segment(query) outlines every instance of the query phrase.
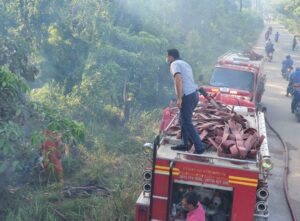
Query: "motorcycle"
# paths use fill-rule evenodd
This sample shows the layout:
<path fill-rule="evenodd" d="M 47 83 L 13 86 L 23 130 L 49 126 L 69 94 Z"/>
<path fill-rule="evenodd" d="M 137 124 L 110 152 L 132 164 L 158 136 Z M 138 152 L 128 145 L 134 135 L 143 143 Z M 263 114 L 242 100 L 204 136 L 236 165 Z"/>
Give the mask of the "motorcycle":
<path fill-rule="evenodd" d="M 291 73 L 293 69 L 292 67 L 289 67 L 287 70 L 282 72 L 282 75 L 284 79 L 288 81 Z"/>
<path fill-rule="evenodd" d="M 299 87 L 300 85 L 295 86 L 297 87 L 294 86 L 291 91 L 292 95 L 293 95 L 291 109 L 292 107 L 292 112 L 295 116 L 297 120 L 297 122 L 299 122 L 300 124 L 300 87 Z"/>
<path fill-rule="evenodd" d="M 277 43 L 278 43 L 279 37 L 279 32 L 276 32 L 274 37 L 274 41 Z"/>
<path fill-rule="evenodd" d="M 269 41 L 266 43 L 265 50 L 267 58 L 268 61 L 271 62 L 273 58 L 273 54 L 275 50 L 274 47 L 273 43 L 270 41 Z"/>
<path fill-rule="evenodd" d="M 300 124 L 300 103 L 299 101 L 296 105 L 296 107 L 294 111 L 294 115 L 295 115 L 297 122 L 299 122 Z"/>
<path fill-rule="evenodd" d="M 267 58 L 268 62 L 271 62 L 273 59 L 273 50 L 272 52 L 268 52 L 267 54 Z"/>
<path fill-rule="evenodd" d="M 273 47 L 273 44 L 270 44 L 266 46 L 265 49 L 266 54 L 267 58 L 267 61 L 270 62 L 271 62 L 273 58 L 273 54 L 275 50 Z"/>

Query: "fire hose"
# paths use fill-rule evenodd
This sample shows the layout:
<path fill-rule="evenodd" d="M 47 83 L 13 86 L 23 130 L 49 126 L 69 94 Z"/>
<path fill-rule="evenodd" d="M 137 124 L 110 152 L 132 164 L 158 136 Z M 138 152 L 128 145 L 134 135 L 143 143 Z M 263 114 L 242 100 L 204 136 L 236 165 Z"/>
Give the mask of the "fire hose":
<path fill-rule="evenodd" d="M 297 221 L 294 210 L 293 209 L 291 204 L 291 200 L 288 191 L 288 178 L 289 160 L 289 156 L 288 149 L 285 142 L 278 132 L 272 126 L 266 117 L 265 119 L 267 124 L 269 127 L 276 135 L 279 139 L 283 146 L 285 155 L 285 161 L 283 177 L 283 184 L 285 197 L 287 202 L 290 213 L 293 221 Z"/>
<path fill-rule="evenodd" d="M 264 137 L 259 135 L 258 131 L 254 128 L 250 127 L 248 122 L 242 115 L 238 114 L 230 107 L 216 101 L 206 93 L 206 91 L 201 88 L 199 91 L 210 103 L 202 103 L 196 107 L 194 111 L 193 120 L 198 123 L 194 126 L 199 134 L 201 139 L 206 145 L 206 146 L 216 150 L 219 157 L 225 157 L 242 159 L 249 158 L 255 158 L 258 151 L 263 141 Z M 179 122 L 171 122 L 170 127 L 166 128 L 165 135 L 175 136 L 179 139 L 181 139 Z"/>

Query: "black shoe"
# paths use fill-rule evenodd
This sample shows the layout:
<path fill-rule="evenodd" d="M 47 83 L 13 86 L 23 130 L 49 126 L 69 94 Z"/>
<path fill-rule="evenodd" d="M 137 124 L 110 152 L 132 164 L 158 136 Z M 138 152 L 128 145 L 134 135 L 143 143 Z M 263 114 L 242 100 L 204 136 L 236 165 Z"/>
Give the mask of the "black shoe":
<path fill-rule="evenodd" d="M 179 144 L 181 145 L 172 146 L 171 148 L 172 150 L 181 151 L 187 151 L 188 149 L 188 147 L 183 144 Z"/>
<path fill-rule="evenodd" d="M 205 150 L 203 149 L 199 149 L 201 150 L 195 150 L 194 154 L 199 154 L 199 155 L 204 153 Z"/>

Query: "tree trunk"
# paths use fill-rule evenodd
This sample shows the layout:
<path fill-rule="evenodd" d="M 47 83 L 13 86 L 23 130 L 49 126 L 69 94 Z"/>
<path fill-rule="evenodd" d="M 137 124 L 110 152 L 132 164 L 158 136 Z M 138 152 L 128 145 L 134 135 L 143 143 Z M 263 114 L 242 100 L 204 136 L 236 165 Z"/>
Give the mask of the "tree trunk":
<path fill-rule="evenodd" d="M 124 83 L 123 90 L 123 122 L 121 123 L 125 124 L 127 123 L 130 117 L 130 102 L 128 98 L 128 87 L 127 80 L 128 82 L 127 78 Z"/>

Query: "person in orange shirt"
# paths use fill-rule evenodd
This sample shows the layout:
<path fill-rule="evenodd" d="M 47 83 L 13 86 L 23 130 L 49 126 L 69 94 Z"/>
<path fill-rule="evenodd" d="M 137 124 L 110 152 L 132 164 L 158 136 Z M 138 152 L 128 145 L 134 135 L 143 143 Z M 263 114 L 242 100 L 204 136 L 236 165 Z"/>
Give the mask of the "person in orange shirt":
<path fill-rule="evenodd" d="M 53 164 L 55 171 L 60 183 L 63 184 L 64 180 L 63 173 L 63 168 L 61 160 L 61 155 L 60 148 L 62 144 L 62 136 L 61 132 L 56 132 L 48 130 L 47 129 L 44 133 L 45 139 L 41 146 L 41 151 L 43 159 L 43 166 L 46 170 L 50 164 Z"/>
<path fill-rule="evenodd" d="M 168 106 L 163 110 L 163 114 L 162 118 L 160 122 L 159 133 L 161 134 L 165 130 L 172 120 L 178 111 L 177 104 L 177 100 L 175 99 L 171 99 Z"/>

